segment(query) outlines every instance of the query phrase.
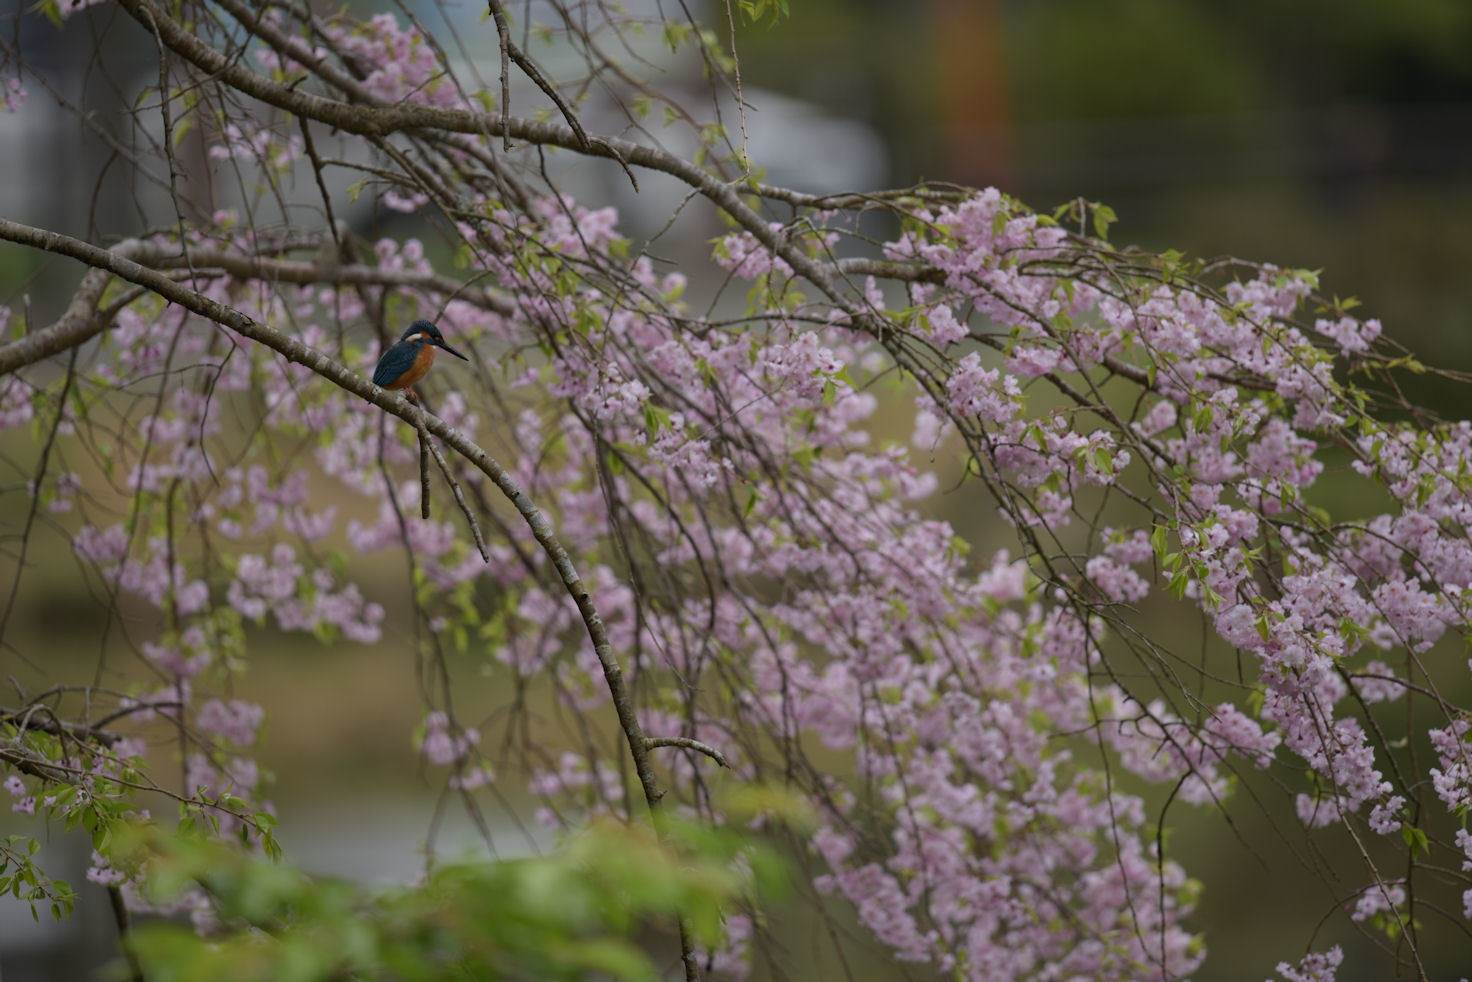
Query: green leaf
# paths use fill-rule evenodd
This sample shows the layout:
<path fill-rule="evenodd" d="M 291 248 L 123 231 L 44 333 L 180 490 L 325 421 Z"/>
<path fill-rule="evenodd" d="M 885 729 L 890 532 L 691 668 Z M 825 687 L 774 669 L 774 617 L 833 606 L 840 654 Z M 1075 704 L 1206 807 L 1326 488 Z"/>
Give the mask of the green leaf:
<path fill-rule="evenodd" d="M 656 435 L 663 428 L 669 428 L 671 415 L 669 411 L 652 403 L 645 403 L 644 408 L 644 414 L 647 430 L 651 436 Z"/>
<path fill-rule="evenodd" d="M 172 145 L 176 150 L 182 141 L 193 129 L 195 125 L 195 120 L 191 117 L 186 117 L 175 124 L 172 129 Z"/>
<path fill-rule="evenodd" d="M 1149 540 L 1158 561 L 1164 558 L 1168 546 L 1168 532 L 1164 525 L 1154 526 Z"/>

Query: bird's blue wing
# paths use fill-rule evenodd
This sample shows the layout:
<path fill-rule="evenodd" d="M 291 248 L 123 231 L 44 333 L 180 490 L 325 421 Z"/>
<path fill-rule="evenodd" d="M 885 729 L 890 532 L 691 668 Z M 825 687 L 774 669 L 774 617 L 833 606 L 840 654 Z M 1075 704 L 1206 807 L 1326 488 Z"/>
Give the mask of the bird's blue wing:
<path fill-rule="evenodd" d="M 413 366 L 417 355 L 415 346 L 401 342 L 393 345 L 385 351 L 377 364 L 373 378 L 374 385 L 389 386 Z"/>

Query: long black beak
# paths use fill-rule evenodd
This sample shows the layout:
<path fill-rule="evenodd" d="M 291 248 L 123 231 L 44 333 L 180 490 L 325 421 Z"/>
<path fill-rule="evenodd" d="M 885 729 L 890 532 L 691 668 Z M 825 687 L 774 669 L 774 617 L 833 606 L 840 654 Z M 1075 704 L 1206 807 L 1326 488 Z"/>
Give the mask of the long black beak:
<path fill-rule="evenodd" d="M 469 360 L 466 356 L 457 351 L 442 340 L 433 340 L 432 338 L 431 343 L 438 347 L 463 360 Z"/>

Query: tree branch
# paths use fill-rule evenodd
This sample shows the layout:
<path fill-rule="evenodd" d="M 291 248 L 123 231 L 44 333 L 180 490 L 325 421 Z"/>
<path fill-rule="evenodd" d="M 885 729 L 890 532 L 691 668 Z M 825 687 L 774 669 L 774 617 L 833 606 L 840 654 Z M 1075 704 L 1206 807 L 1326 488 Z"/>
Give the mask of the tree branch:
<path fill-rule="evenodd" d="M 162 254 L 157 260 L 161 268 L 177 268 L 191 262 L 197 268 L 217 268 L 237 278 L 302 284 L 377 285 L 406 287 L 440 293 L 450 297 L 459 297 L 474 305 L 504 316 L 513 316 L 518 308 L 511 299 L 470 283 L 461 283 L 442 275 L 402 269 L 388 269 L 362 264 L 339 265 L 267 258 L 230 252 L 219 248 L 204 247 L 190 249 L 186 257 L 176 254 Z"/>
<path fill-rule="evenodd" d="M 102 728 L 102 724 L 71 723 L 57 718 L 43 708 L 42 714 L 36 715 L 35 711 L 37 707 L 33 705 L 18 709 L 0 707 L 0 723 L 15 724 L 23 730 L 35 730 L 53 735 L 70 737 L 81 742 L 94 742 L 105 747 L 112 747 L 121 737 L 117 734 Z"/>
<path fill-rule="evenodd" d="M 473 305 L 507 317 L 517 313 L 514 302 L 500 294 L 440 275 L 358 264 L 347 265 L 263 258 L 212 247 L 193 248 L 182 256 L 177 250 L 131 238 L 108 251 L 119 257 L 155 264 L 157 269 L 192 269 L 196 275 L 216 269 L 236 278 L 298 284 L 375 285 L 410 288 L 460 298 Z M 0 347 L 0 375 L 7 374 L 78 346 L 109 327 L 112 320 L 97 309 L 110 278 L 108 269 L 96 266 L 85 275 L 66 313 L 56 322 Z"/>
<path fill-rule="evenodd" d="M 727 759 L 720 751 L 706 743 L 685 737 L 660 737 L 646 739 L 646 746 L 651 749 L 663 747 L 674 747 L 696 751 L 709 757 L 722 767 L 729 769 L 730 765 Z"/>

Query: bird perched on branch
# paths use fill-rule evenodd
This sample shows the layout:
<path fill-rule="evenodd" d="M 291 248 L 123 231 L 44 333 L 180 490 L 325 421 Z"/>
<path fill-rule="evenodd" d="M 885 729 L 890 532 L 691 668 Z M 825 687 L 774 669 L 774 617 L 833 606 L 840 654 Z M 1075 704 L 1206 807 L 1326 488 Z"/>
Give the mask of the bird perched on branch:
<path fill-rule="evenodd" d="M 372 380 L 375 384 L 391 390 L 405 390 L 410 399 L 417 402 L 417 398 L 410 388 L 426 375 L 434 361 L 436 348 L 440 348 L 463 360 L 470 360 L 446 343 L 439 329 L 428 320 L 417 320 L 410 325 L 399 340 L 384 351 L 377 364 Z"/>

